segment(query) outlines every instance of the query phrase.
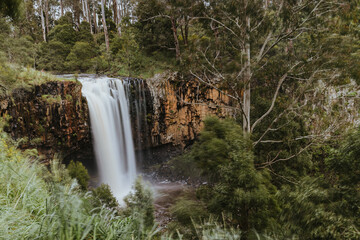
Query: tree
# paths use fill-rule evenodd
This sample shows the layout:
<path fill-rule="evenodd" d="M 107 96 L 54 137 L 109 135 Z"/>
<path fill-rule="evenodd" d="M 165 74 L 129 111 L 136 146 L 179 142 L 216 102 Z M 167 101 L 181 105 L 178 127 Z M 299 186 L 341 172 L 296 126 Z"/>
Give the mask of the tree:
<path fill-rule="evenodd" d="M 191 17 L 192 30 L 197 37 L 189 44 L 189 51 L 183 52 L 184 63 L 182 70 L 183 75 L 189 74 L 198 81 L 207 86 L 216 89 L 231 99 L 231 107 L 236 109 L 236 118 L 242 121 L 243 133 L 250 136 L 257 154 L 262 149 L 261 154 L 256 159 L 256 168 L 269 168 L 273 175 L 283 179 L 283 176 L 269 166 L 281 165 L 294 175 L 299 163 L 306 165 L 309 161 L 299 160 L 314 142 L 322 141 L 341 127 L 341 117 L 332 118 L 327 121 L 319 121 L 321 115 L 332 114 L 317 104 L 320 95 L 313 94 L 321 87 L 320 83 L 326 85 L 323 89 L 349 77 L 349 65 L 357 69 L 356 60 L 348 61 L 353 51 L 338 31 L 336 26 L 340 21 L 338 14 L 345 12 L 349 3 L 340 0 L 328 1 L 307 0 L 303 1 L 270 1 L 266 3 L 262 0 L 251 1 L 247 0 L 227 0 L 225 1 L 210 1 L 202 15 Z M 335 35 L 342 39 L 335 44 L 331 42 Z M 305 113 L 316 117 L 310 120 L 304 117 Z M 317 127 L 311 129 L 312 125 Z"/>
<path fill-rule="evenodd" d="M 70 24 L 64 23 L 66 24 L 60 24 L 56 25 L 50 32 L 49 34 L 49 38 L 50 42 L 52 40 L 62 42 L 62 43 L 67 45 L 70 47 L 72 47 L 75 43 L 77 39 L 77 34 L 72 25 Z"/>
<path fill-rule="evenodd" d="M 192 149 L 185 157 L 190 159 L 196 163 L 208 180 L 208 184 L 199 188 L 197 191 L 198 196 L 206 203 L 210 211 L 219 215 L 223 212 L 232 216 L 232 224 L 239 226 L 241 230 L 247 233 L 253 228 L 259 231 L 264 230 L 276 215 L 278 209 L 274 195 L 276 189 L 272 185 L 267 171 L 260 171 L 255 169 L 251 142 L 243 136 L 241 127 L 231 120 L 220 120 L 216 118 L 206 118 L 204 128 L 200 135 L 199 139 L 194 145 Z"/>
<path fill-rule="evenodd" d="M 337 195 L 332 187 L 318 179 L 307 177 L 292 187 L 286 186 L 279 192 L 278 196 L 282 204 L 282 211 L 280 216 L 281 232 L 285 233 L 284 239 L 298 237 L 302 239 L 317 239 L 321 240 L 330 239 L 358 239 L 360 236 L 359 226 L 356 217 L 359 214 L 353 213 L 351 217 L 345 215 L 343 210 L 347 203 L 342 199 L 337 199 Z"/>
<path fill-rule="evenodd" d="M 67 68 L 71 71 L 77 71 L 84 72 L 88 70 L 92 67 L 92 63 L 91 59 L 95 57 L 96 56 L 96 52 L 92 45 L 86 42 L 76 42 L 66 59 L 66 64 Z"/>
<path fill-rule="evenodd" d="M 109 51 L 109 38 L 107 26 L 106 22 L 105 7 L 105 0 L 101 0 L 101 7 L 102 19 L 102 23 L 105 37 L 106 51 Z"/>
<path fill-rule="evenodd" d="M 142 62 L 143 62 L 143 57 L 140 51 L 139 43 L 136 40 L 136 28 L 130 27 L 122 27 L 122 37 L 115 37 L 112 41 L 111 47 L 111 51 L 114 55 L 116 62 L 112 69 L 116 70 L 119 67 L 124 68 L 119 70 L 124 70 L 128 76 L 133 76 L 137 72 L 145 67 Z"/>
<path fill-rule="evenodd" d="M 21 6 L 23 3 L 23 1 L 21 0 L 2 0 L 0 3 L 0 13 L 10 17 L 14 19 L 18 19 L 20 15 L 21 10 Z"/>
<path fill-rule="evenodd" d="M 60 72 L 64 71 L 66 58 L 70 52 L 69 47 L 69 46 L 59 41 L 55 40 L 52 40 L 47 43 L 44 43 L 40 44 L 39 55 L 39 59 L 37 63 L 37 68 L 42 69 L 49 71 L 55 71 Z"/>
<path fill-rule="evenodd" d="M 41 22 L 43 37 L 44 42 L 48 41 L 47 40 L 46 29 L 46 25 L 44 15 L 44 9 L 43 0 L 40 0 L 40 2 L 39 13 L 41 18 Z"/>
<path fill-rule="evenodd" d="M 157 17 L 159 13 L 163 13 L 166 7 L 156 0 L 145 1 L 147 0 L 139 0 L 136 7 L 135 12 L 138 19 L 136 26 L 139 30 L 139 33 L 137 37 L 139 43 L 142 48 L 144 48 L 147 53 L 152 53 L 155 51 L 173 50 L 174 46 L 170 20 L 169 22 L 167 18 Z"/>
<path fill-rule="evenodd" d="M 315 64 L 319 56 L 312 56 L 312 52 L 308 51 L 309 55 L 295 54 L 296 41 L 302 42 L 304 36 L 309 34 L 308 28 L 314 29 L 310 24 L 317 24 L 329 9 L 334 9 L 338 6 L 332 1 L 316 1 L 312 0 L 302 1 L 274 1 L 270 3 L 262 0 L 253 1 L 243 0 L 229 0 L 220 2 L 211 0 L 206 17 L 199 17 L 207 20 L 208 29 L 216 29 L 216 34 L 221 36 L 224 43 L 221 47 L 213 38 L 205 48 L 200 46 L 199 58 L 205 60 L 198 73 L 192 72 L 195 77 L 207 85 L 214 85 L 212 79 L 217 79 L 224 82 L 229 90 L 228 95 L 238 103 L 239 112 L 243 120 L 243 130 L 245 134 L 253 133 L 258 126 L 274 109 L 285 82 L 295 76 L 310 82 L 319 72 L 317 68 L 306 69 L 306 66 Z M 287 59 L 285 65 L 272 70 L 273 76 L 265 76 L 272 78 L 270 84 L 273 92 L 271 103 L 261 116 L 254 120 L 252 119 L 251 109 L 256 106 L 251 105 L 251 90 L 262 84 L 267 84 L 267 79 L 258 78 L 266 71 L 271 71 L 274 62 L 280 56 Z M 302 72 L 301 77 L 297 72 Z"/>

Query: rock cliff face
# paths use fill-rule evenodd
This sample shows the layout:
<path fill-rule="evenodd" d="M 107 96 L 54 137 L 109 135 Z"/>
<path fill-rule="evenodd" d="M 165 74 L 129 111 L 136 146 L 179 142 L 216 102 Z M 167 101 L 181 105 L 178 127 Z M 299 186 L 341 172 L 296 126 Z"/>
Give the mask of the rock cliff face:
<path fill-rule="evenodd" d="M 220 117 L 224 117 L 232 114 L 232 109 L 227 107 L 231 104 L 229 98 L 212 89 L 203 87 L 194 79 L 183 80 L 175 73 L 165 73 L 144 81 L 137 79 L 124 79 L 128 84 L 129 101 L 135 147 L 139 155 L 141 155 L 145 165 L 163 161 L 179 153 L 195 139 L 203 126 L 202 122 L 207 115 L 216 115 Z M 68 81 L 49 82 L 29 89 L 15 89 L 10 96 L 0 97 L 0 115 L 9 119 L 5 129 L 15 139 L 22 139 L 19 143 L 21 148 L 36 148 L 47 159 L 52 158 L 55 153 L 60 153 L 68 160 L 73 159 L 93 162 L 94 157 L 92 147 L 90 124 L 86 100 L 81 93 L 81 85 L 78 81 Z"/>
<path fill-rule="evenodd" d="M 200 84 L 195 79 L 185 80 L 181 79 L 176 73 L 169 74 L 157 75 L 154 78 L 146 80 L 152 95 L 154 113 L 153 114 L 151 130 L 151 141 L 153 146 L 168 144 L 179 145 L 184 147 L 187 143 L 192 141 L 199 133 L 203 125 L 203 121 L 206 116 L 213 115 L 217 115 L 220 119 L 233 114 L 229 97 L 225 96 L 215 89 L 207 88 Z"/>
<path fill-rule="evenodd" d="M 151 92 L 152 110 L 151 120 L 149 120 L 149 131 L 151 152 L 147 157 L 147 161 L 152 162 L 159 162 L 181 152 L 187 145 L 191 144 L 200 132 L 203 126 L 203 121 L 207 115 L 215 115 L 221 118 L 233 115 L 233 109 L 230 107 L 232 104 L 229 98 L 218 91 L 214 89 L 205 87 L 193 78 L 187 79 L 183 79 L 176 73 L 165 73 L 157 75 L 150 79 L 146 80 L 148 90 Z"/>
<path fill-rule="evenodd" d="M 74 81 L 55 81 L 32 87 L 32 89 L 15 89 L 10 96 L 0 97 L 0 115 L 8 119 L 5 129 L 15 139 L 21 139 L 19 143 L 21 148 L 37 148 L 45 159 L 49 159 L 56 153 L 62 153 L 65 157 L 82 149 L 92 147 L 88 111 L 86 101 L 82 96 L 81 91 L 81 84 Z"/>

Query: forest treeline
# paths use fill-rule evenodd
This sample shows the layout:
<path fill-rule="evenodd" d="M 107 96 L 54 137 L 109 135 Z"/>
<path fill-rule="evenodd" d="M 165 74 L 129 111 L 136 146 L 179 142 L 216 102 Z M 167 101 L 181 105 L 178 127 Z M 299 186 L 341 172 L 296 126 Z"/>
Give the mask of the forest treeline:
<path fill-rule="evenodd" d="M 234 120 L 207 119 L 203 130 L 194 145 L 183 155 L 164 164 L 175 174 L 197 183 L 196 188 L 184 193 L 170 209 L 173 221 L 167 226 L 167 233 L 180 239 L 360 239 L 360 189 L 359 130 L 357 126 L 360 72 L 359 13 L 359 0 L 225 0 L 221 1 L 181 0 L 81 0 L 7 0 L 0 3 L 0 10 L 4 15 L 0 21 L 0 85 L 5 88 L 19 80 L 18 68 L 26 67 L 58 73 L 79 73 L 90 72 L 129 76 L 149 77 L 166 70 L 177 71 L 184 81 L 196 80 L 201 91 L 214 88 L 232 100 L 229 108 L 234 110 Z M 124 236 L 129 239 L 161 238 L 153 224 L 151 196 L 137 183 L 138 194 L 129 199 L 128 209 L 119 211 L 106 186 L 92 192 L 94 199 L 81 196 L 69 203 L 81 209 L 81 217 L 74 220 L 64 233 L 75 236 L 73 229 L 80 231 L 75 239 L 81 239 L 81 235 L 106 239 L 108 227 L 114 232 L 113 238 Z M 47 205 L 39 205 L 44 209 L 36 213 L 36 205 L 27 208 L 26 199 L 19 205 L 14 199 L 15 207 L 20 206 L 34 215 L 35 229 L 41 229 L 42 220 L 51 231 L 67 225 L 60 221 L 55 222 L 45 213 Z M 73 163 L 67 171 L 86 189 L 83 167 Z M 44 188 L 44 195 L 62 197 L 63 189 L 46 188 L 54 183 L 38 181 Z M 13 198 L 4 190 L 1 197 L 24 200 L 21 185 L 18 189 L 19 198 Z M 56 205 L 52 209 L 61 221 L 63 211 Z M 99 208 L 101 204 L 108 204 L 106 208 L 91 213 L 93 208 Z M 108 223 L 98 220 L 103 210 Z M 12 158 L 4 153 L 2 164 Z M 114 216 L 105 209 L 115 210 Z M 163 239 L 172 237 L 165 234 Z"/>

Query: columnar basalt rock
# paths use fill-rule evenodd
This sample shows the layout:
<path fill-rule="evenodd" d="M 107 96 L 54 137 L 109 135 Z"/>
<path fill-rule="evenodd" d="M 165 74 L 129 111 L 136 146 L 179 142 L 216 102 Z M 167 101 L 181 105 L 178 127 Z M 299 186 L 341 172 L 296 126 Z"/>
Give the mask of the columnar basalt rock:
<path fill-rule="evenodd" d="M 231 102 L 229 97 L 212 88 L 207 88 L 194 79 L 186 80 L 182 79 L 177 73 L 166 74 L 158 75 L 146 81 L 152 94 L 153 102 L 154 114 L 152 118 L 151 134 L 152 144 L 154 146 L 169 144 L 184 146 L 196 138 L 203 126 L 203 121 L 206 116 L 215 115 L 221 118 L 233 115 L 234 111 L 231 107 Z"/>
<path fill-rule="evenodd" d="M 178 73 L 174 73 L 164 72 L 166 73 L 155 75 L 152 79 L 146 79 L 147 87 L 151 93 L 151 99 L 153 111 L 151 116 L 149 116 L 149 124 L 151 143 L 151 153 L 148 157 L 149 163 L 161 162 L 181 153 L 186 146 L 190 145 L 200 132 L 203 126 L 203 120 L 210 115 L 215 115 L 221 118 L 234 115 L 231 99 L 227 96 L 216 90 L 203 85 L 193 78 L 184 79 Z"/>
<path fill-rule="evenodd" d="M 204 118 L 209 115 L 216 115 L 222 118 L 233 114 L 230 99 L 216 90 L 204 87 L 194 79 L 183 80 L 177 73 L 163 73 L 146 80 L 126 78 L 128 85 L 127 89 L 129 101 L 131 119 L 135 146 L 139 153 L 142 152 L 142 159 L 145 165 L 166 160 L 173 156 L 177 155 L 197 137 L 203 125 Z M 60 80 L 42 84 L 29 89 L 22 88 L 14 90 L 9 96 L 0 97 L 0 113 L 3 117 L 8 116 L 8 122 L 5 129 L 15 139 L 22 139 L 19 146 L 24 149 L 35 148 L 47 159 L 51 159 L 55 153 L 60 153 L 67 159 L 75 159 L 85 161 L 93 161 L 93 157 L 90 124 L 87 103 L 81 92 L 81 83 L 72 80 L 64 81 Z"/>
<path fill-rule="evenodd" d="M 75 81 L 54 81 L 35 86 L 31 89 L 17 88 L 8 96 L 0 98 L 0 114 L 8 119 L 5 129 L 14 139 L 21 140 L 19 143 L 21 148 L 37 148 L 44 158 L 48 159 L 52 158 L 55 153 L 61 153 L 65 156 L 75 152 L 85 147 L 91 149 L 91 138 L 88 111 L 86 101 L 81 94 L 81 84 Z"/>

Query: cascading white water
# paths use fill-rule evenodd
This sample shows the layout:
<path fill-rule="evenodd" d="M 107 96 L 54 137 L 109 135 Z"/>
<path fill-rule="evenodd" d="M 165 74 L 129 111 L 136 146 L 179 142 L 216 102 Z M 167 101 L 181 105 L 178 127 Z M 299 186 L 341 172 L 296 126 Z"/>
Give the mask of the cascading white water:
<path fill-rule="evenodd" d="M 105 77 L 81 77 L 79 79 L 83 85 L 82 90 L 83 95 L 86 97 L 88 104 L 94 144 L 94 148 L 101 181 L 109 185 L 114 195 L 121 204 L 123 197 L 131 191 L 131 187 L 136 177 L 136 166 L 134 149 L 128 105 L 123 82 L 121 80 Z"/>

